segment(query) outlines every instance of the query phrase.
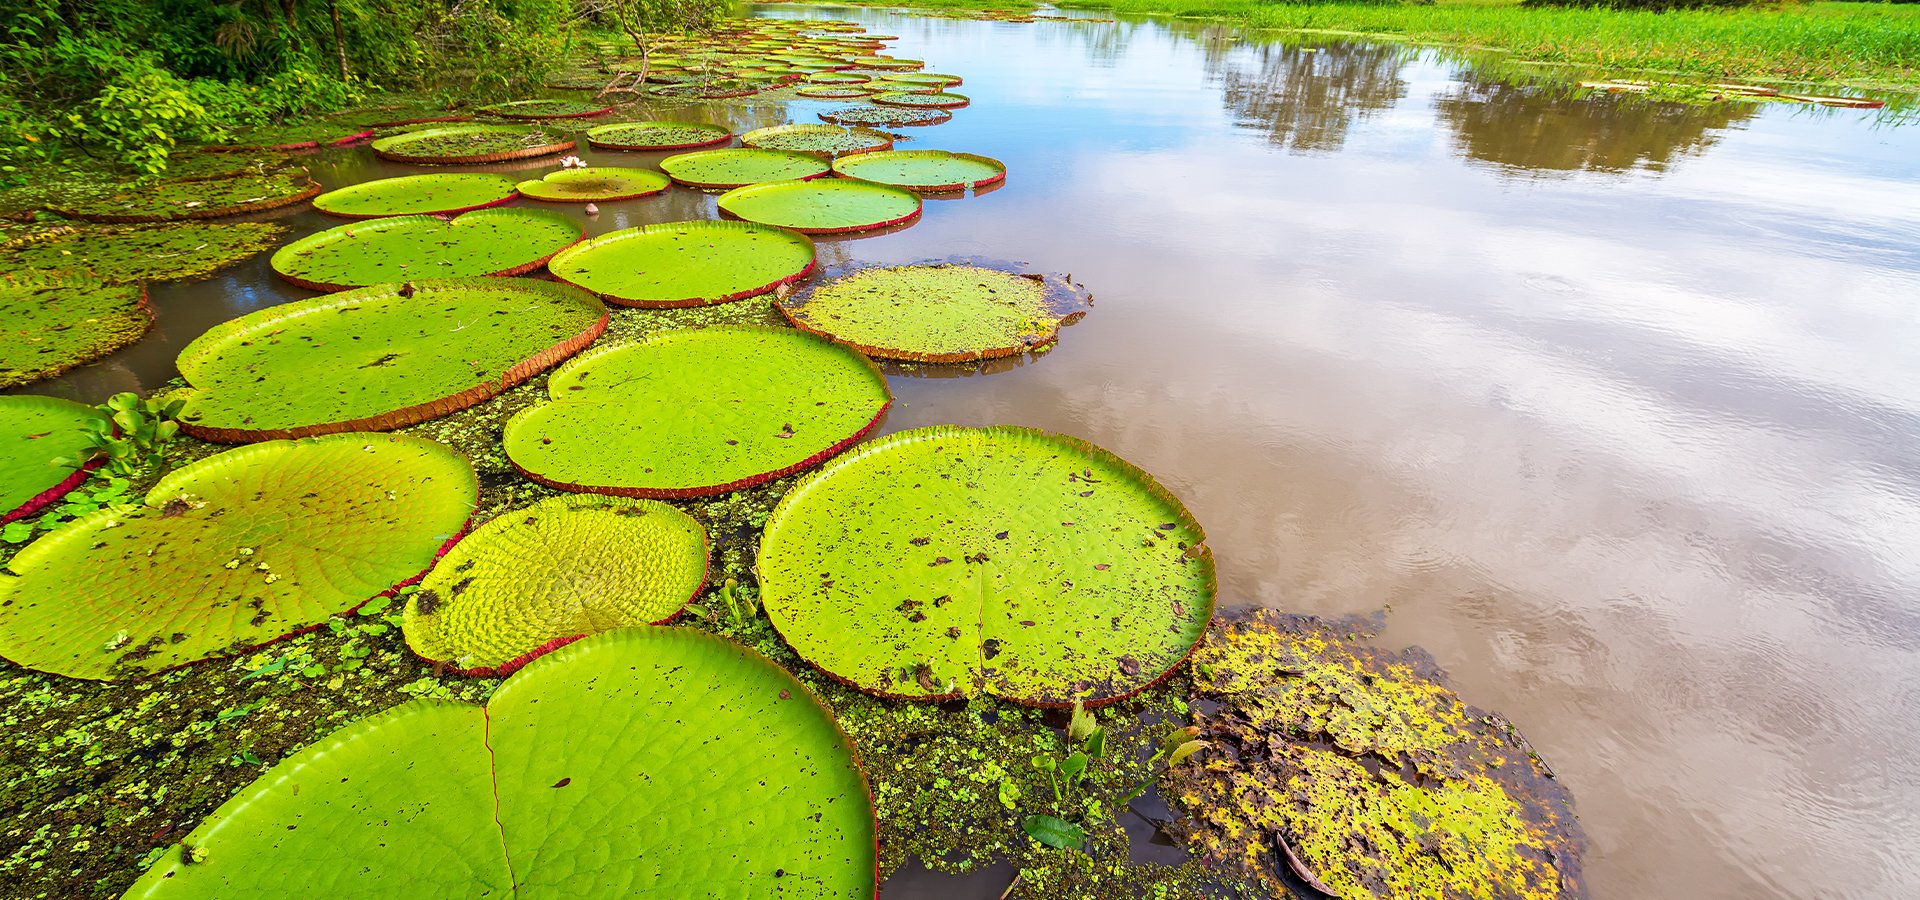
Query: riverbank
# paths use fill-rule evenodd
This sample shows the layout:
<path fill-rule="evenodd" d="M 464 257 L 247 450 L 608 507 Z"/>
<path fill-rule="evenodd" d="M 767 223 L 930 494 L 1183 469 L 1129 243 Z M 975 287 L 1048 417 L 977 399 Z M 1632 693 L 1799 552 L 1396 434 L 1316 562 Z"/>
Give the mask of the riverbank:
<path fill-rule="evenodd" d="M 1442 0 L 1433 4 L 1272 3 L 1261 0 L 1060 0 L 1052 5 L 1062 9 L 1109 10 L 1117 15 L 1157 15 L 1216 19 L 1253 28 L 1351 33 L 1376 38 L 1511 53 L 1516 59 L 1599 68 L 1617 72 L 1654 71 L 1717 79 L 1816 82 L 1864 88 L 1920 90 L 1920 4 L 1817 2 L 1762 9 L 1677 11 L 1664 13 L 1598 9 L 1521 7 L 1516 0 Z M 1025 0 L 899 0 L 878 5 L 916 8 L 1033 10 Z"/>

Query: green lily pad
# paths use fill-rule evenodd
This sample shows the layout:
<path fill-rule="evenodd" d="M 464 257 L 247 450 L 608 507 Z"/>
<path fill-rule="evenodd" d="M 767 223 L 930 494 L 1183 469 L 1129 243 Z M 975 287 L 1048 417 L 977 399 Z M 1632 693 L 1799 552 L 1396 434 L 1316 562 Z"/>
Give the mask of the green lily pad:
<path fill-rule="evenodd" d="M 150 329 L 154 318 L 143 285 L 109 285 L 84 277 L 26 277 L 18 279 L 0 277 L 0 389 L 44 380 L 133 344 Z"/>
<path fill-rule="evenodd" d="M 90 197 L 75 203 L 57 203 L 50 208 L 61 215 L 88 221 L 111 223 L 140 223 L 212 218 L 271 209 L 304 201 L 319 194 L 322 188 L 303 175 L 274 174 L 270 175 L 246 175 L 221 179 L 168 182 Z"/>
<path fill-rule="evenodd" d="M 666 190 L 672 181 L 667 176 L 653 170 L 613 167 L 587 167 L 550 172 L 541 179 L 520 182 L 517 189 L 521 195 L 537 200 L 556 202 L 589 202 L 631 199 L 658 194 Z"/>
<path fill-rule="evenodd" d="M 423 658 L 443 662 L 469 675 L 507 674 L 540 655 L 579 638 L 622 627 L 663 623 L 677 616 L 706 584 L 708 552 L 704 528 L 690 516 L 660 501 L 595 495 L 551 497 L 524 509 L 509 511 L 473 531 L 436 564 L 405 607 L 403 625 L 408 645 Z"/>
<path fill-rule="evenodd" d="M 873 95 L 870 99 L 872 103 L 888 106 L 949 109 L 964 107 L 970 104 L 970 98 L 958 94 L 937 92 L 927 93 L 900 91 L 890 91 Z"/>
<path fill-rule="evenodd" d="M 914 71 L 924 68 L 925 61 L 877 56 L 871 56 L 850 58 L 849 62 L 860 68 L 887 71 Z"/>
<path fill-rule="evenodd" d="M 940 93 L 942 89 L 933 85 L 915 84 L 894 80 L 890 77 L 883 76 L 869 82 L 866 86 L 876 94 L 893 92 L 911 94 L 929 94 Z"/>
<path fill-rule="evenodd" d="M 872 76 L 866 74 L 835 71 L 827 71 L 808 75 L 805 80 L 810 84 L 859 84 L 871 80 Z"/>
<path fill-rule="evenodd" d="M 94 407 L 61 398 L 17 395 L 0 397 L 0 525 L 35 513 L 86 481 L 87 471 L 53 465 L 56 458 L 81 459 L 89 455 L 92 445 L 89 437 L 95 430 L 111 428 L 108 418 Z"/>
<path fill-rule="evenodd" d="M 937 426 L 889 435 L 840 457 L 799 483 L 777 504 L 764 530 L 757 563 L 765 609 L 774 626 L 798 653 L 837 679 L 876 694 L 911 699 L 939 699 L 986 694 L 1040 707 L 1108 703 L 1149 687 L 1184 660 L 1201 637 L 1214 606 L 1215 572 L 1203 533 L 1179 501 L 1140 470 L 1105 450 L 1075 439 L 1022 428 Z"/>
<path fill-rule="evenodd" d="M 520 412 L 506 426 L 504 444 L 511 464 L 531 479 L 564 490 L 648 497 L 704 496 L 751 486 L 814 465 L 852 444 L 876 424 L 892 401 L 884 378 L 868 359 L 845 347 L 799 331 L 758 326 L 728 326 L 659 332 L 642 341 L 589 353 L 556 370 L 548 381 L 552 402 Z"/>
<path fill-rule="evenodd" d="M 861 269 L 775 302 L 778 309 L 795 327 L 838 341 L 877 357 L 928 362 L 958 362 L 1017 355 L 1056 341 L 1061 326 L 1085 314 L 1067 286 L 1038 275 L 1025 275 L 969 264 L 933 264 Z"/>
<path fill-rule="evenodd" d="M 576 101 L 553 99 L 531 99 L 490 105 L 479 107 L 479 111 L 504 118 L 523 119 L 576 118 L 599 116 L 613 111 L 611 105 L 593 101 Z"/>
<path fill-rule="evenodd" d="M 681 154 L 661 161 L 661 169 L 676 182 L 693 187 L 709 189 L 730 189 L 766 182 L 813 179 L 826 175 L 831 170 L 828 163 L 812 155 L 781 151 L 738 148 Z"/>
<path fill-rule="evenodd" d="M 761 655 L 724 638 L 680 628 L 632 628 L 588 638 L 534 662 L 503 683 L 485 707 L 421 699 L 344 727 L 278 764 L 208 817 L 124 894 L 126 900 L 284 900 L 328 896 L 394 900 L 493 897 L 529 900 L 707 895 L 815 900 L 872 900 L 876 892 L 874 816 L 866 779 L 852 746 L 828 710 L 797 680 Z"/>
<path fill-rule="evenodd" d="M 920 72 L 895 72 L 885 76 L 886 80 L 897 83 L 945 88 L 958 86 L 963 83 L 963 79 L 959 76 L 949 74 Z"/>
<path fill-rule="evenodd" d="M 504 175 L 485 173 L 432 173 L 375 180 L 328 192 L 315 198 L 313 206 L 321 212 L 343 218 L 360 219 L 404 215 L 449 215 L 504 204 L 517 197 L 514 180 Z"/>
<path fill-rule="evenodd" d="M 553 257 L 548 269 L 560 279 L 620 305 L 653 308 L 701 306 L 761 295 L 806 277 L 816 267 L 813 241 L 789 230 L 743 222 L 691 221 L 659 224 L 616 231 L 581 242 Z"/>
<path fill-rule="evenodd" d="M 953 114 L 942 109 L 869 106 L 848 106 L 825 111 L 818 114 L 823 121 L 843 125 L 898 127 L 907 126 L 924 126 L 942 124 L 952 119 Z"/>
<path fill-rule="evenodd" d="M 786 151 L 828 157 L 886 150 L 892 148 L 893 140 L 888 134 L 872 130 L 823 124 L 790 124 L 752 130 L 740 135 L 743 145 L 754 148 Z"/>
<path fill-rule="evenodd" d="M 703 80 L 685 83 L 656 85 L 648 90 L 649 95 L 669 98 L 706 100 L 745 97 L 758 93 L 766 87 L 765 83 L 747 80 L 731 79 Z"/>
<path fill-rule="evenodd" d="M 519 126 L 466 124 L 455 126 L 421 129 L 374 140 L 370 145 L 377 156 L 394 161 L 433 164 L 475 164 L 551 155 L 573 149 L 577 143 L 557 129 Z"/>
<path fill-rule="evenodd" d="M 113 285 L 186 279 L 203 276 L 273 247 L 287 228 L 271 223 L 184 223 L 143 227 L 55 228 L 23 236 L 0 244 L 0 270 L 15 273 L 34 272 L 63 275 L 84 274 Z"/>
<path fill-rule="evenodd" d="M 263 150 L 304 150 L 327 146 L 342 146 L 372 137 L 372 132 L 365 128 L 351 123 L 327 122 L 303 122 L 286 124 L 253 126 L 235 130 L 227 143 L 204 145 L 201 150 L 212 153 L 251 152 Z"/>
<path fill-rule="evenodd" d="M 844 84 L 846 85 L 827 85 L 799 88 L 796 92 L 799 96 L 818 99 L 849 99 L 866 97 L 876 92 L 874 89 L 861 85 Z"/>
<path fill-rule="evenodd" d="M 649 150 L 653 151 L 687 149 L 709 146 L 728 142 L 734 135 L 725 127 L 707 124 L 661 121 L 651 121 L 602 125 L 586 131 L 586 136 L 590 145 L 596 148 L 626 150 Z"/>
<path fill-rule="evenodd" d="M 912 150 L 863 154 L 836 160 L 833 170 L 839 175 L 918 191 L 937 192 L 957 191 L 981 187 L 1003 181 L 1006 175 L 1005 165 L 997 160 L 979 155 L 935 150 Z"/>
<path fill-rule="evenodd" d="M 809 234 L 849 233 L 870 230 L 911 222 L 921 214 L 921 199 L 912 192 L 888 186 L 847 179 L 824 179 L 808 181 L 788 181 L 751 185 L 730 191 L 718 197 L 718 207 L 725 213 L 749 221 L 778 226 Z"/>
<path fill-rule="evenodd" d="M 496 208 L 468 212 L 449 220 L 428 216 L 397 216 L 338 226 L 289 243 L 274 254 L 270 263 L 277 273 L 293 284 L 324 291 L 424 278 L 450 278 L 489 275 L 508 276 L 535 271 L 553 255 L 581 238 L 582 226 L 566 215 L 542 209 Z"/>
<path fill-rule="evenodd" d="M 389 430 L 433 419 L 484 401 L 585 348 L 601 335 L 609 321 L 604 306 L 583 292 L 563 285 L 522 279 L 462 278 L 385 284 L 264 308 L 217 325 L 182 349 L 176 365 L 190 386 L 177 395 L 186 402 L 179 421 L 186 432 L 210 441 L 243 442 L 363 430 Z"/>
<path fill-rule="evenodd" d="M 476 502 L 477 481 L 466 459 L 440 443 L 404 436 L 350 434 L 239 447 L 170 472 L 149 491 L 144 503 L 110 507 L 82 516 L 22 549 L 8 564 L 14 578 L 0 578 L 0 655 L 25 667 L 76 678 L 109 680 L 229 654 L 313 627 L 421 573 L 464 525 Z"/>

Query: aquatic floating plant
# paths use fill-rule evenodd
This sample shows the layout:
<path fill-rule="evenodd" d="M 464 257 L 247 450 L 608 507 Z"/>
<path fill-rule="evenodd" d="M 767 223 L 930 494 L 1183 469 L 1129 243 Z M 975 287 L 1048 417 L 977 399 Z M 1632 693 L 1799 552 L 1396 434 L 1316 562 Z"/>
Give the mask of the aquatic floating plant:
<path fill-rule="evenodd" d="M 1166 676 L 1199 642 L 1214 605 L 1216 575 L 1204 535 L 1182 504 L 1144 472 L 1110 453 L 1078 439 L 1022 428 L 934 426 L 890 435 L 849 452 L 801 481 L 775 508 L 764 530 L 757 563 L 764 607 L 775 628 L 799 654 L 837 679 L 871 693 L 909 699 L 943 699 L 986 694 L 1037 706 L 1097 705 L 1129 696 Z"/>
<path fill-rule="evenodd" d="M 526 208 L 488 208 L 465 213 L 449 220 L 428 216 L 395 216 L 339 226 L 290 242 L 272 255 L 271 266 L 285 280 L 310 289 L 330 291 L 413 279 L 519 275 L 541 268 L 548 258 L 580 239 L 582 228 L 574 219 L 553 211 Z"/>
<path fill-rule="evenodd" d="M 888 82 L 911 85 L 930 86 L 940 88 L 947 88 L 961 85 L 964 81 L 960 76 L 940 73 L 916 72 L 894 72 L 884 76 Z"/>
<path fill-rule="evenodd" d="M 27 274 L 17 278 L 0 277 L 0 389 L 49 378 L 133 344 L 150 329 L 154 317 L 142 285 L 108 285 L 90 277 Z"/>
<path fill-rule="evenodd" d="M 756 652 L 717 636 L 677 628 L 633 628 L 591 637 L 535 661 L 506 681 L 484 707 L 421 699 L 344 727 L 283 761 L 213 813 L 132 886 L 126 900 L 287 900 L 347 892 L 359 897 L 512 897 L 524 900 L 683 895 L 724 889 L 738 896 L 826 900 L 872 900 L 876 892 L 874 813 L 857 754 L 828 711 L 803 684 Z"/>
<path fill-rule="evenodd" d="M 1001 161 L 979 155 L 938 150 L 910 150 L 864 154 L 835 160 L 834 171 L 838 175 L 925 192 L 950 192 L 982 187 L 1000 182 L 1006 177 L 1006 167 Z"/>
<path fill-rule="evenodd" d="M 374 180 L 328 192 L 313 199 L 315 209 L 340 218 L 361 219 L 403 215 L 450 215 L 507 203 L 517 196 L 514 179 L 504 175 L 488 173 L 431 173 Z"/>
<path fill-rule="evenodd" d="M 577 101 L 554 99 L 531 99 L 490 105 L 477 108 L 481 112 L 504 118 L 519 119 L 581 118 L 603 115 L 612 111 L 613 106 L 595 101 Z"/>
<path fill-rule="evenodd" d="M 583 349 L 600 336 L 609 321 L 604 306 L 585 292 L 563 285 L 521 279 L 461 278 L 385 284 L 260 309 L 216 326 L 182 349 L 176 365 L 190 386 L 176 395 L 187 402 L 180 419 L 184 431 L 208 441 L 239 442 L 402 427 L 442 416 L 486 400 Z"/>
<path fill-rule="evenodd" d="M 302 174 L 265 174 L 213 179 L 167 182 L 84 196 L 65 202 L 55 202 L 48 207 L 63 216 L 89 221 L 108 223 L 139 223 L 211 218 L 272 209 L 305 201 L 321 193 L 321 187 Z"/>
<path fill-rule="evenodd" d="M 928 126 L 945 123 L 953 118 L 953 113 L 941 109 L 871 106 L 848 106 L 825 111 L 818 114 L 823 121 L 836 124 L 876 127 Z"/>
<path fill-rule="evenodd" d="M 830 173 L 830 163 L 815 156 L 787 151 L 736 148 L 680 154 L 661 161 L 661 169 L 676 182 L 695 188 L 726 190 L 766 182 L 814 179 Z"/>
<path fill-rule="evenodd" d="M 344 434 L 298 441 L 276 441 L 239 448 L 189 464 L 162 477 L 141 503 L 107 507 L 74 520 L 22 549 L 8 564 L 13 577 L 0 578 L 0 655 L 24 667 L 76 678 L 103 680 L 133 676 L 257 646 L 314 626 L 424 572 L 444 545 L 460 532 L 475 505 L 477 482 L 466 459 L 440 443 L 399 435 Z"/>
<path fill-rule="evenodd" d="M 786 151 L 828 157 L 886 150 L 893 146 L 893 138 L 883 132 L 824 124 L 803 124 L 773 126 L 745 132 L 740 137 L 742 144 L 748 147 Z"/>
<path fill-rule="evenodd" d="M 697 520 L 661 501 L 587 494 L 552 497 L 524 509 L 510 510 L 474 530 L 437 563 L 405 607 L 403 625 L 407 642 L 415 653 L 473 675 L 507 674 L 535 657 L 581 637 L 621 627 L 663 623 L 677 616 L 705 585 L 708 567 L 707 535 Z"/>
<path fill-rule="evenodd" d="M 54 397 L 17 395 L 0 397 L 0 524 L 32 515 L 80 485 L 88 476 L 87 471 L 57 466 L 54 460 L 85 458 L 93 446 L 88 434 L 96 429 L 112 427 L 104 414 L 92 406 Z"/>
<path fill-rule="evenodd" d="M 246 127 L 235 130 L 227 143 L 203 145 L 200 150 L 210 153 L 247 153 L 265 150 L 273 151 L 311 150 L 324 146 L 338 146 L 350 144 L 372 137 L 372 131 L 366 126 L 349 122 L 307 122 Z"/>
<path fill-rule="evenodd" d="M 870 99 L 873 103 L 887 106 L 948 109 L 960 108 L 969 105 L 970 99 L 963 95 L 939 92 L 930 93 L 899 91 L 889 91 L 873 95 Z"/>
<path fill-rule="evenodd" d="M 816 180 L 771 182 L 738 188 L 721 195 L 716 203 L 725 214 L 749 221 L 786 228 L 806 234 L 830 234 L 868 231 L 911 222 L 921 215 L 921 198 L 909 191 L 864 181 L 837 178 Z"/>
<path fill-rule="evenodd" d="M 817 99 L 849 99 L 865 97 L 875 93 L 875 90 L 864 85 L 852 84 L 831 84 L 799 88 L 795 92 L 802 97 Z"/>
<path fill-rule="evenodd" d="M 711 220 L 667 223 L 622 230 L 587 239 L 554 256 L 548 269 L 559 278 L 619 305 L 652 308 L 701 306 L 761 295 L 806 277 L 815 268 L 815 247 L 806 236 L 784 229 L 750 223 Z"/>
<path fill-rule="evenodd" d="M 642 497 L 690 497 L 741 489 L 814 465 L 848 447 L 873 428 L 892 401 L 884 377 L 869 360 L 843 345 L 790 329 L 755 326 L 724 326 L 660 332 L 634 344 L 611 346 L 582 356 L 555 371 L 547 383 L 551 402 L 522 411 L 507 423 L 503 443 L 510 462 L 528 478 L 559 489 Z"/>
<path fill-rule="evenodd" d="M 551 155 L 573 149 L 577 143 L 558 129 L 524 126 L 466 124 L 437 128 L 422 129 L 373 140 L 371 147 L 376 155 L 388 160 L 428 164 L 475 164 Z"/>
<path fill-rule="evenodd" d="M 520 194 L 531 199 L 553 202 L 602 202 L 646 197 L 664 192 L 672 182 L 669 177 L 653 170 L 631 168 L 591 167 L 565 169 L 548 173 L 540 179 L 519 182 L 517 190 Z"/>
<path fill-rule="evenodd" d="M 649 121 L 603 125 L 586 131 L 586 136 L 591 146 L 602 149 L 633 150 L 676 150 L 711 146 L 729 141 L 734 135 L 726 128 L 718 125 L 665 121 Z"/>
<path fill-rule="evenodd" d="M 776 308 L 796 327 L 843 343 L 876 357 L 939 363 L 960 362 L 1017 355 L 1056 341 L 1060 327 L 1084 315 L 1084 300 L 1065 283 L 1036 274 L 1020 274 L 971 264 L 935 264 L 859 269 L 776 302 Z"/>
<path fill-rule="evenodd" d="M 111 285 L 186 279 L 203 276 L 273 247 L 287 228 L 271 223 L 206 223 L 192 222 L 142 227 L 52 228 L 0 243 L 0 272 L 92 277 Z"/>

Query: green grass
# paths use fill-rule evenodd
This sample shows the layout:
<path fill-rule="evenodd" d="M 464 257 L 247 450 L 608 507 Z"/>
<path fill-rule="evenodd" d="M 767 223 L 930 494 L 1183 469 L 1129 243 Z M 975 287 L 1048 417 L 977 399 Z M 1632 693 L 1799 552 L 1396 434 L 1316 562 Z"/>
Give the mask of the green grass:
<path fill-rule="evenodd" d="M 1444 0 L 1432 5 L 1346 3 L 1276 3 L 1259 0 L 1056 0 L 1059 7 L 1225 20 L 1258 28 L 1347 32 L 1392 39 L 1504 51 L 1521 60 L 1575 64 L 1611 70 L 1649 70 L 1728 79 L 1764 79 L 1836 83 L 1863 87 L 1920 88 L 1920 4 L 1820 2 L 1751 9 L 1681 11 L 1661 13 L 1582 8 L 1527 8 L 1512 0 Z M 892 0 L 885 5 L 937 8 L 1031 9 L 1026 0 Z"/>

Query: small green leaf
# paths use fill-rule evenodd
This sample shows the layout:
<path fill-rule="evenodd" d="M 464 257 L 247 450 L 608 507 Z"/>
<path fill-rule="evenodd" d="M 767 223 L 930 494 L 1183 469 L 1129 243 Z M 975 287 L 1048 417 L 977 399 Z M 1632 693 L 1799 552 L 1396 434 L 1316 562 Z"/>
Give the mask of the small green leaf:
<path fill-rule="evenodd" d="M 1060 763 L 1059 768 L 1062 774 L 1069 778 L 1076 777 L 1086 769 L 1089 761 L 1088 754 L 1081 752 L 1075 752 Z"/>
<path fill-rule="evenodd" d="M 1026 817 L 1022 822 L 1022 828 L 1027 834 L 1046 846 L 1062 849 L 1079 850 L 1084 846 L 1086 839 L 1085 833 L 1080 827 L 1054 816 L 1046 815 L 1035 815 Z"/>
<path fill-rule="evenodd" d="M 1170 754 L 1168 764 L 1170 766 L 1177 765 L 1200 750 L 1210 746 L 1208 742 L 1200 740 L 1192 740 L 1181 745 Z"/>
<path fill-rule="evenodd" d="M 1096 728 L 1084 743 L 1083 747 L 1086 755 L 1091 758 L 1099 758 L 1104 755 L 1104 749 L 1106 733 L 1104 728 Z"/>

